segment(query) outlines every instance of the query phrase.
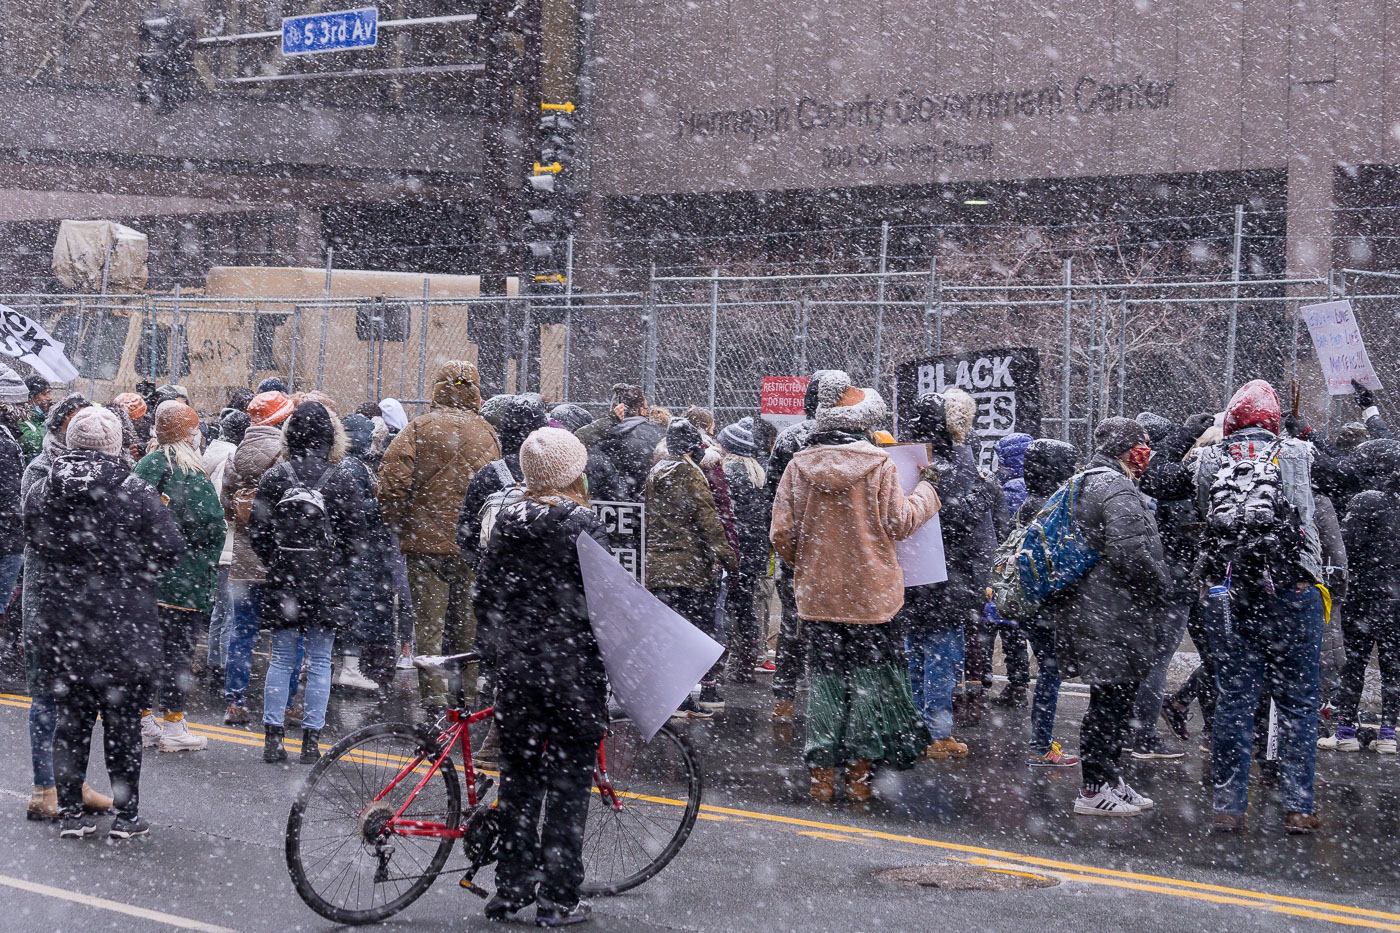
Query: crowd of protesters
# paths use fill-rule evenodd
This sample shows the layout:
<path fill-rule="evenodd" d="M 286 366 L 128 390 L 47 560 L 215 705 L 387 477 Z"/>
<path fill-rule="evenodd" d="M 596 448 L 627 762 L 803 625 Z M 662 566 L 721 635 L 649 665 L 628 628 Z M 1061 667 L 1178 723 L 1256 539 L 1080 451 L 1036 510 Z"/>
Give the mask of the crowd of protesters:
<path fill-rule="evenodd" d="M 318 761 L 331 689 L 382 690 L 414 656 L 480 652 L 483 662 L 464 679 L 469 703 L 483 684 L 498 708 L 487 755 L 502 756 L 502 891 L 487 911 L 503 917 L 536 900 L 565 919 L 578 910 L 579 854 L 590 753 L 606 720 L 605 675 L 590 631 L 573 542 L 581 533 L 608 541 L 591 501 L 645 505 L 645 585 L 657 598 L 727 648 L 674 717 L 704 721 L 724 712 L 726 687 L 771 675 L 776 726 L 794 723 L 799 684 L 806 683 L 804 758 L 814 801 L 871 799 L 877 770 L 968 756 L 968 744 L 955 735 L 997 708 L 1029 711 L 1028 766 L 1081 769 L 1076 814 L 1134 817 L 1154 804 L 1124 780 L 1122 755 L 1149 762 L 1181 757 L 1196 702 L 1213 773 L 1216 830 L 1237 831 L 1244 819 L 1252 763 L 1269 728 L 1277 732 L 1278 774 L 1289 832 L 1315 832 L 1313 784 L 1317 748 L 1395 754 L 1400 703 L 1400 567 L 1389 544 L 1400 535 L 1400 449 L 1366 389 L 1355 387 L 1364 415 L 1329 441 L 1281 406 L 1274 388 L 1259 380 L 1242 386 L 1221 414 L 1103 420 L 1089 449 L 1017 433 L 998 440 L 994 473 L 977 467 L 977 401 L 958 388 L 909 400 L 896 436 L 883 398 L 834 369 L 810 377 L 803 420 L 780 431 L 755 416 L 719 428 L 711 411 L 652 408 L 640 387 L 619 383 L 603 416 L 528 394 L 483 397 L 475 365 L 449 361 L 435 374 L 430 404 L 413 420 L 393 398 L 347 410 L 320 392 L 293 392 L 276 377 L 233 392 L 217 418 L 202 420 L 179 384 L 99 402 L 0 370 L 0 589 L 18 595 L 30 705 L 33 787 L 28 816 L 59 821 L 64 838 L 96 832 L 95 814 L 113 810 L 112 838 L 147 834 L 138 806 L 142 748 L 197 753 L 208 741 L 186 724 L 186 697 L 199 677 L 222 693 L 225 727 L 248 726 L 254 646 L 264 632 L 271 642 L 261 706 L 265 761 L 287 760 L 288 723 L 299 723 L 298 761 Z M 1082 574 L 1017 619 L 993 586 L 1025 536 L 1067 501 L 1086 559 Z M 906 588 L 895 545 L 939 515 L 947 580 Z M 1055 740 L 1055 714 L 1063 677 L 1090 685 L 1076 756 Z M 1383 685 L 1379 731 L 1359 724 L 1360 695 L 1371 650 L 1378 651 Z M 424 719 L 435 722 L 452 699 L 439 669 L 417 671 Z M 101 716 L 110 798 L 85 783 L 94 723 Z M 903 487 L 886 446 L 922 444 L 927 467 Z M 1171 696 L 1168 669 L 1188 636 L 1201 664 Z M 529 887 L 542 805 L 551 858 L 537 894 Z M 999 640 L 1007 677 L 995 696 L 992 660 Z M 1336 731 L 1318 738 L 1324 697 Z M 1331 631 L 1342 650 L 1322 652 Z"/>

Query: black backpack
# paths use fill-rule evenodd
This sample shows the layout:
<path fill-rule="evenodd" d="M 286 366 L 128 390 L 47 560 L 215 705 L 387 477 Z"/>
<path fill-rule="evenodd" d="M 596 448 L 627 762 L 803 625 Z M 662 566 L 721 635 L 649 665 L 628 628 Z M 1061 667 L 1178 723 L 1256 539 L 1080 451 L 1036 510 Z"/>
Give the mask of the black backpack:
<path fill-rule="evenodd" d="M 1233 582 L 1270 591 L 1278 584 L 1286 584 L 1299 566 L 1303 549 L 1302 517 L 1283 492 L 1278 456 L 1283 446 L 1283 438 L 1267 443 L 1249 440 L 1222 443 L 1223 462 L 1212 479 L 1206 515 L 1203 551 L 1212 565 L 1212 576 L 1223 579 L 1228 573 Z"/>
<path fill-rule="evenodd" d="M 329 466 L 314 483 L 309 485 L 301 481 L 293 471 L 294 482 L 283 493 L 273 508 L 272 520 L 273 536 L 277 548 L 271 568 L 284 581 L 315 580 L 330 571 L 334 550 L 334 536 L 322 487 L 336 470 Z"/>

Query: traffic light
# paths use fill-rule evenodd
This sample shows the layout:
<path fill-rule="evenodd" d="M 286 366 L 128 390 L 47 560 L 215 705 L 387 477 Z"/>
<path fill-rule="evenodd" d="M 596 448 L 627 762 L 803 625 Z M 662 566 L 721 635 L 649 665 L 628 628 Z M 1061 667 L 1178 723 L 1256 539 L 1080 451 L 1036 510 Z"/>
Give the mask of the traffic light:
<path fill-rule="evenodd" d="M 569 184 L 575 153 L 573 140 L 574 123 L 570 116 L 574 111 L 573 103 L 541 104 L 539 159 L 531 165 L 528 177 L 529 193 L 524 237 L 528 280 L 539 286 L 566 284 L 567 264 L 567 242 L 572 230 L 574 212 Z"/>
<path fill-rule="evenodd" d="M 180 13 L 172 10 L 144 19 L 139 28 L 139 69 L 138 98 L 141 103 L 155 103 L 162 111 L 168 111 L 191 96 L 195 80 L 195 73 L 193 56 L 195 33 L 194 23 Z"/>

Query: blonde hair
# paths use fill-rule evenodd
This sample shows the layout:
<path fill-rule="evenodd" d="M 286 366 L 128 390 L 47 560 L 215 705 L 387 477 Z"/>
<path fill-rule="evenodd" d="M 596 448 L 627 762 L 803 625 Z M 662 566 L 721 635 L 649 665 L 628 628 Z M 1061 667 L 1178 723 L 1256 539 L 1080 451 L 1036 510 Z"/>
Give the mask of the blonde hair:
<path fill-rule="evenodd" d="M 567 499 L 584 508 L 591 508 L 591 502 L 588 496 L 586 474 L 582 473 L 577 477 L 566 488 L 555 490 L 526 488 L 526 496 L 536 501 L 548 504 L 549 500 Z"/>
<path fill-rule="evenodd" d="M 763 488 L 766 482 L 766 474 L 763 468 L 756 459 L 734 453 L 724 448 L 723 462 L 741 464 L 746 472 L 751 483 L 756 487 Z"/>
<path fill-rule="evenodd" d="M 201 458 L 190 441 L 179 441 L 169 444 L 161 445 L 157 448 L 175 468 L 191 471 L 206 475 Z"/>

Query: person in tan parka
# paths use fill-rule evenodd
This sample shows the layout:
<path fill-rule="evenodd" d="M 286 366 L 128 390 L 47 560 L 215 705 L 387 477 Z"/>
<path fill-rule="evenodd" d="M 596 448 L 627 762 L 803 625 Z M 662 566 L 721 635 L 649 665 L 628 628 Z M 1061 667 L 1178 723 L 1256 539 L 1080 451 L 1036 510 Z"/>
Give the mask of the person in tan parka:
<path fill-rule="evenodd" d="M 379 472 L 381 508 L 406 558 L 415 616 L 415 632 L 418 650 L 427 654 L 458 653 L 472 650 L 476 626 L 471 606 L 472 570 L 456 543 L 456 521 L 468 484 L 479 469 L 501 456 L 495 431 L 479 412 L 482 404 L 478 368 L 470 362 L 452 361 L 441 366 L 434 378 L 431 410 L 411 421 L 396 437 L 385 452 Z M 446 684 L 442 678 L 420 670 L 420 690 L 423 707 L 431 712 L 446 706 Z M 465 679 L 469 692 L 476 679 L 473 671 Z"/>

